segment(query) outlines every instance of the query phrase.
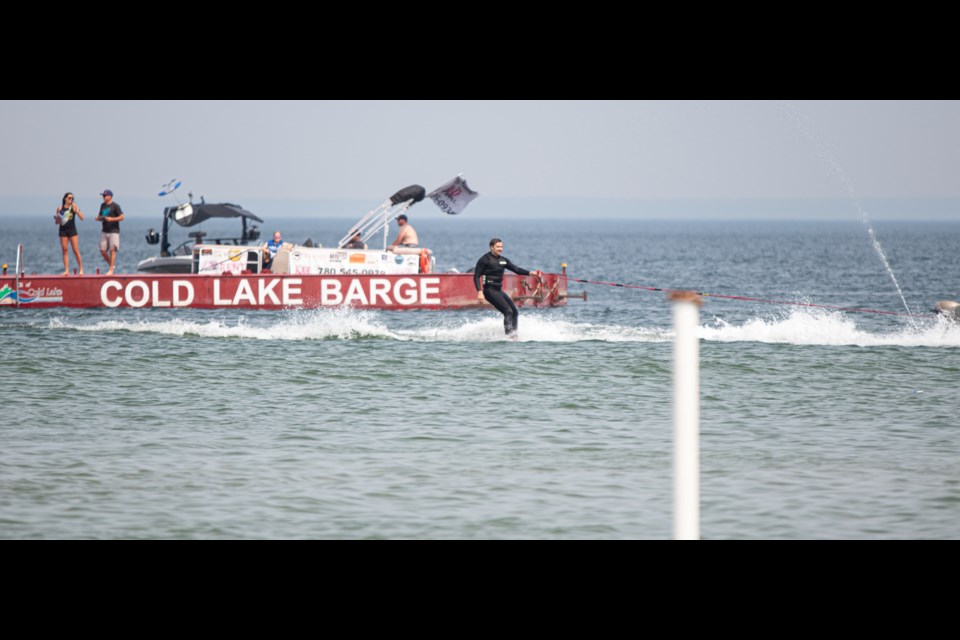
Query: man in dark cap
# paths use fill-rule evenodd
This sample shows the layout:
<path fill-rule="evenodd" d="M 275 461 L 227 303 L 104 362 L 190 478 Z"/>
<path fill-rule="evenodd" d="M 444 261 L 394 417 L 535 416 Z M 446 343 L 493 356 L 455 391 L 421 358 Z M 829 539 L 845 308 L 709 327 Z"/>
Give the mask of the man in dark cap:
<path fill-rule="evenodd" d="M 400 214 L 397 218 L 397 223 L 400 228 L 398 235 L 395 241 L 389 246 L 388 250 L 392 250 L 397 247 L 418 247 L 419 243 L 417 234 L 413 227 L 408 222 L 408 217 L 404 214 Z"/>
<path fill-rule="evenodd" d="M 100 250 L 103 257 L 109 265 L 108 275 L 114 275 L 116 256 L 120 246 L 120 230 L 119 223 L 125 218 L 120 206 L 113 201 L 113 192 L 108 189 L 100 193 L 103 198 L 99 214 L 95 219 L 102 222 L 102 227 L 99 245 Z"/>

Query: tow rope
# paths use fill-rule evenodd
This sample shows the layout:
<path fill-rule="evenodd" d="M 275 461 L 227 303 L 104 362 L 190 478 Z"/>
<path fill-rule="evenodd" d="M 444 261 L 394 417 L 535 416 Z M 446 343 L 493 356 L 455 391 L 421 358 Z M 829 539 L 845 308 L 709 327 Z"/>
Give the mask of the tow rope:
<path fill-rule="evenodd" d="M 911 317 L 915 318 L 920 317 L 939 317 L 935 314 L 911 314 L 900 312 L 861 308 L 847 307 L 790 301 L 759 298 L 746 296 L 728 295 L 694 291 L 698 295 L 705 297 L 719 298 L 775 304 L 819 308 L 835 310 L 846 312 L 869 313 Z M 558 276 L 572 282 L 643 290 L 655 292 L 676 293 L 688 290 L 653 287 L 613 282 L 597 281 L 575 278 L 565 275 Z"/>

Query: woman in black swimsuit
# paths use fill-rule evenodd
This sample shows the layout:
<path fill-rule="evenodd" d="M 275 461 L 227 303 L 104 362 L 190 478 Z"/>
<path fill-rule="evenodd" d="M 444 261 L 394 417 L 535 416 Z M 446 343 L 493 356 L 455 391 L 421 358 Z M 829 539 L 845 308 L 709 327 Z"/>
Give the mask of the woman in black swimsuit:
<path fill-rule="evenodd" d="M 63 254 L 64 276 L 69 275 L 68 250 L 68 243 L 72 248 L 78 264 L 78 275 L 84 275 L 82 260 L 78 246 L 78 233 L 76 227 L 76 218 L 83 220 L 83 215 L 74 201 L 74 195 L 68 192 L 64 195 L 61 206 L 57 208 L 55 220 L 59 225 L 59 236 Z"/>

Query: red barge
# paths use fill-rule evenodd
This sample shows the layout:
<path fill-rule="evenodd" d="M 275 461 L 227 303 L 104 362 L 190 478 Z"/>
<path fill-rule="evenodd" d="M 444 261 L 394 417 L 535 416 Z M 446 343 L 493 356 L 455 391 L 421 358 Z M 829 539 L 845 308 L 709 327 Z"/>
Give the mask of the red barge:
<path fill-rule="evenodd" d="M 268 309 L 335 307 L 344 306 L 384 310 L 493 308 L 485 301 L 478 301 L 472 274 L 447 273 L 391 275 L 302 275 L 266 273 L 240 275 L 162 274 L 129 274 L 68 276 L 32 274 L 0 276 L 0 307 L 37 308 L 60 307 L 99 308 L 223 308 Z M 542 278 L 506 274 L 503 286 L 518 306 L 549 307 L 564 305 L 566 301 L 566 278 L 556 274 L 544 274 Z"/>
<path fill-rule="evenodd" d="M 335 247 L 284 245 L 273 258 L 270 270 L 264 267 L 263 246 L 248 245 L 259 233 L 246 227 L 248 219 L 261 220 L 235 204 L 188 203 L 165 208 L 161 235 L 150 232 L 147 243 L 161 244 L 161 256 L 141 261 L 138 274 L 47 275 L 24 272 L 21 246 L 14 273 L 0 275 L 0 307 L 35 308 L 62 307 L 93 308 L 229 308 L 274 310 L 292 308 L 348 307 L 391 310 L 493 308 L 478 296 L 471 273 L 436 273 L 432 250 L 416 247 L 386 248 L 387 228 L 397 215 L 425 197 L 424 188 L 414 185 L 397 192 L 353 226 Z M 503 287 L 519 307 L 552 307 L 565 305 L 568 295 L 565 273 L 523 276 L 505 274 Z M 240 239 L 203 243 L 204 233 L 191 233 L 198 244 L 170 249 L 167 233 L 170 220 L 187 227 L 212 217 L 241 217 L 244 227 Z M 429 195 L 443 211 L 457 213 L 476 195 L 460 177 Z M 383 230 L 383 249 L 350 249 L 345 245 L 356 232 L 365 232 L 367 238 Z"/>

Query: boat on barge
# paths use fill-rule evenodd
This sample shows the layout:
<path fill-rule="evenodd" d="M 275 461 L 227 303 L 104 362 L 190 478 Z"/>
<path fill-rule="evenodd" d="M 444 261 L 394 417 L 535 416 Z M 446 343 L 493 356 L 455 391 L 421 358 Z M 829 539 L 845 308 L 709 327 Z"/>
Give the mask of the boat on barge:
<path fill-rule="evenodd" d="M 25 273 L 22 248 L 18 248 L 16 272 L 0 276 L 0 306 L 24 308 L 66 307 L 89 308 L 229 308 L 273 310 L 291 308 L 350 307 L 387 310 L 488 308 L 490 303 L 478 298 L 471 273 L 436 273 L 434 253 L 428 248 L 399 247 L 388 251 L 386 243 L 388 224 L 427 194 L 422 186 L 414 185 L 400 190 L 355 224 L 334 248 L 284 244 L 267 270 L 264 266 L 263 246 L 225 243 L 215 244 L 201 242 L 192 246 L 189 256 L 174 255 L 176 262 L 167 264 L 171 272 L 162 272 L 163 265 L 156 263 L 142 274 L 93 274 L 70 276 Z M 565 305 L 568 297 L 565 272 L 525 276 L 505 274 L 503 286 L 519 307 L 552 307 Z M 349 249 L 346 245 L 358 230 L 368 239 L 382 229 L 384 233 L 383 249 Z M 451 195 L 443 188 L 458 182 L 467 185 L 459 177 L 436 191 L 446 206 L 456 206 L 457 191 Z M 169 207 L 164 214 L 164 222 L 176 218 L 177 207 Z M 244 213 L 241 220 L 260 219 L 236 205 L 229 205 Z M 189 273 L 181 272 L 189 260 Z M 166 244 L 161 253 L 170 253 Z"/>
<path fill-rule="evenodd" d="M 263 223 L 262 219 L 238 205 L 230 203 L 196 203 L 190 202 L 164 208 L 160 232 L 150 229 L 146 238 L 147 244 L 160 245 L 160 255 L 148 257 L 138 263 L 138 271 L 149 273 L 191 273 L 193 246 L 205 243 L 219 245 L 245 246 L 259 239 L 260 235 L 259 228 L 250 221 Z M 205 238 L 208 234 L 200 230 L 188 233 L 189 238 L 172 248 L 170 227 L 171 221 L 183 227 L 193 227 L 211 219 L 240 219 L 241 225 L 240 236 Z"/>

